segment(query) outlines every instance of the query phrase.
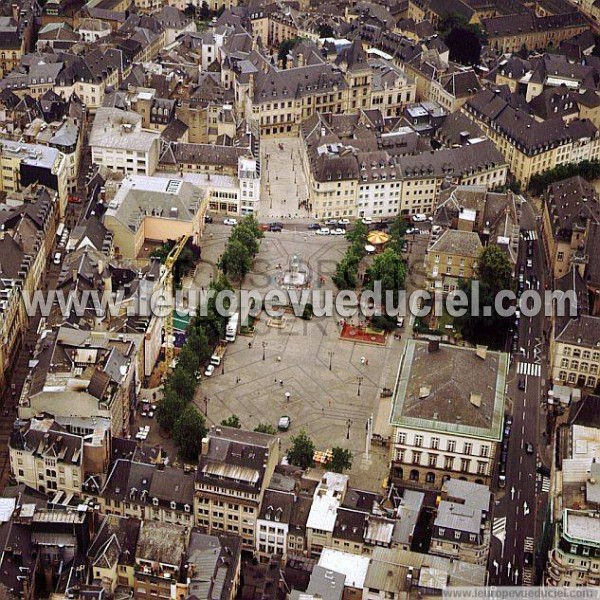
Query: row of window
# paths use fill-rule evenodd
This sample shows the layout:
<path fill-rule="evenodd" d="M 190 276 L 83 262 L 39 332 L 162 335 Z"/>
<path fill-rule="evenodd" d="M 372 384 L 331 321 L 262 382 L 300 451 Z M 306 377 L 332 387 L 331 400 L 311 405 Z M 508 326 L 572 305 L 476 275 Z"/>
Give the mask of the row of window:
<path fill-rule="evenodd" d="M 396 449 L 395 456 L 395 461 L 403 463 L 408 463 L 418 465 L 424 464 L 433 468 L 441 468 L 441 464 L 439 464 L 440 455 L 418 451 L 412 451 L 410 461 L 408 461 L 406 451 L 401 449 Z M 454 470 L 456 457 L 452 456 L 444 456 L 443 468 L 446 470 Z M 477 461 L 476 473 L 480 475 L 486 475 L 488 471 L 488 463 L 485 461 Z M 460 461 L 460 471 L 466 472 L 470 472 L 472 460 L 463 457 Z M 423 463 L 423 457 L 426 454 L 427 460 Z"/>
<path fill-rule="evenodd" d="M 397 444 L 410 445 L 417 447 L 423 447 L 424 436 L 420 434 L 416 434 L 413 436 L 412 443 L 408 442 L 408 435 L 404 432 L 400 431 L 397 435 Z M 473 443 L 469 442 L 464 442 L 462 446 L 462 454 L 469 455 L 473 453 Z M 451 452 L 456 452 L 457 445 L 455 440 L 450 439 L 446 441 L 446 451 Z M 436 437 L 431 437 L 429 443 L 430 443 L 429 448 L 434 449 L 440 449 L 440 438 Z M 490 453 L 490 446 L 484 444 L 480 446 L 480 457 L 489 457 Z"/>

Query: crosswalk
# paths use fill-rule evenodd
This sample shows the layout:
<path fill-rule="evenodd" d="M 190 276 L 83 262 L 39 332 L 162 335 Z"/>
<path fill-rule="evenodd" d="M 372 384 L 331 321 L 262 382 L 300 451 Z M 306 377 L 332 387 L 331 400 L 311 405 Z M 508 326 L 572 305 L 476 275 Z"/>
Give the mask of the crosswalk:
<path fill-rule="evenodd" d="M 523 235 L 524 240 L 529 241 L 534 241 L 538 239 L 537 231 L 535 230 L 525 230 L 522 235 Z"/>
<path fill-rule="evenodd" d="M 540 364 L 525 362 L 519 362 L 517 369 L 517 374 L 539 377 L 541 376 L 541 366 Z"/>
<path fill-rule="evenodd" d="M 494 536 L 500 540 L 503 545 L 506 535 L 506 529 L 507 517 L 498 517 L 494 519 L 492 528 L 492 532 Z"/>
<path fill-rule="evenodd" d="M 522 585 L 525 586 L 532 586 L 533 584 L 533 572 L 531 568 L 529 567 L 525 567 L 523 568 L 522 579 Z"/>
<path fill-rule="evenodd" d="M 524 551 L 527 552 L 533 552 L 534 550 L 534 539 L 531 537 L 526 537 L 524 543 Z"/>
<path fill-rule="evenodd" d="M 549 477 L 545 476 L 544 476 L 542 480 L 541 491 L 547 494 L 550 490 L 550 481 Z"/>

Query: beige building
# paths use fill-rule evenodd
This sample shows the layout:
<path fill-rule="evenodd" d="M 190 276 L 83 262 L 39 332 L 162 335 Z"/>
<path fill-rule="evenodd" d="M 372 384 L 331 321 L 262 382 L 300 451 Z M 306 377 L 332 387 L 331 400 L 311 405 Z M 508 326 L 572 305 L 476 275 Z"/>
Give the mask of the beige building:
<path fill-rule="evenodd" d="M 486 565 L 488 560 L 491 530 L 491 507 L 492 495 L 488 486 L 452 478 L 446 481 L 442 487 L 441 501 L 439 502 L 433 526 L 430 553 L 471 564 Z"/>
<path fill-rule="evenodd" d="M 196 525 L 205 529 L 210 533 L 223 533 L 241 537 L 243 549 L 253 550 L 255 546 L 255 530 L 264 494 L 278 461 L 279 452 L 276 436 L 221 426 L 212 428 L 202 443 L 202 450 L 196 476 L 194 510 Z"/>
<path fill-rule="evenodd" d="M 53 414 L 56 418 L 77 417 L 88 419 L 100 417 L 110 419 L 112 434 L 117 435 L 128 435 L 130 430 L 131 399 L 140 380 L 140 375 L 143 371 L 142 334 L 121 334 L 98 331 L 91 332 L 64 326 L 52 332 L 48 331 L 44 334 L 46 342 L 42 349 L 33 357 L 29 373 L 26 378 L 19 404 L 19 417 L 27 419 L 43 413 Z"/>
<path fill-rule="evenodd" d="M 193 242 L 198 245 L 204 226 L 204 217 L 208 202 L 203 190 L 194 185 L 179 178 L 130 176 L 124 179 L 120 188 L 109 204 L 103 219 L 105 227 L 113 233 L 114 252 L 116 256 L 131 261 L 137 259 L 146 240 L 163 243 L 169 240 L 177 240 L 187 234 Z"/>
<path fill-rule="evenodd" d="M 448 229 L 427 249 L 425 260 L 425 267 L 427 282 L 427 287 L 433 290 L 440 287 L 445 294 L 452 292 L 458 289 L 461 280 L 473 278 L 476 272 L 478 261 L 483 250 L 483 246 L 477 232 Z"/>
<path fill-rule="evenodd" d="M 9 450 L 11 471 L 18 484 L 24 484 L 43 493 L 54 495 L 58 492 L 80 496 L 87 473 L 100 473 L 106 470 L 110 456 L 110 422 L 106 419 L 77 423 L 65 422 L 66 427 L 51 417 L 31 419 L 14 432 L 9 443 Z M 71 433 L 73 429 L 79 433 Z"/>
<path fill-rule="evenodd" d="M 589 121 L 574 119 L 568 126 L 561 117 L 553 117 L 541 122 L 525 112 L 513 107 L 503 97 L 503 91 L 485 89 L 467 101 L 462 108 L 465 115 L 475 122 L 492 141 L 504 156 L 515 178 L 524 186 L 528 186 L 532 176 L 563 164 L 597 159 L 600 153 L 600 136 L 595 125 Z"/>
<path fill-rule="evenodd" d="M 578 176 L 550 184 L 544 195 L 544 202 L 542 220 L 543 243 L 547 262 L 551 266 L 554 278 L 559 279 L 571 270 L 572 266 L 578 262 L 581 247 L 585 247 L 592 226 L 600 223 L 600 202 L 594 186 Z"/>
<path fill-rule="evenodd" d="M 554 383 L 592 390 L 600 383 L 600 317 L 582 315 L 575 319 L 569 319 L 561 330 L 555 331 L 552 359 L 552 376 Z"/>
<path fill-rule="evenodd" d="M 408 340 L 405 357 L 401 367 L 393 404 L 391 420 L 393 429 L 391 477 L 393 482 L 408 481 L 439 489 L 452 475 L 488 486 L 491 480 L 497 445 L 501 441 L 504 416 L 504 394 L 508 364 L 508 355 L 483 348 L 464 348 L 442 344 L 436 341 Z M 449 393 L 448 384 L 453 391 Z"/>

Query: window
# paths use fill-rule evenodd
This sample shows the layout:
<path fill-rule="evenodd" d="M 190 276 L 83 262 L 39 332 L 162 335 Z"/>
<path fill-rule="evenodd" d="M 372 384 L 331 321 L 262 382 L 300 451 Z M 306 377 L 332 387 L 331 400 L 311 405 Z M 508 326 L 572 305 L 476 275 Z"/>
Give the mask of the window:
<path fill-rule="evenodd" d="M 467 455 L 471 455 L 473 446 L 472 443 L 465 442 L 464 445 L 463 453 Z"/>
<path fill-rule="evenodd" d="M 406 433 L 403 432 L 399 432 L 397 436 L 397 443 L 400 444 L 405 444 L 406 442 Z"/>
<path fill-rule="evenodd" d="M 444 468 L 447 470 L 452 470 L 454 466 L 454 457 L 450 456 L 446 456 L 444 462 Z"/>
<path fill-rule="evenodd" d="M 428 459 L 428 463 L 430 467 L 436 467 L 437 463 L 437 455 L 435 454 L 429 454 Z"/>
<path fill-rule="evenodd" d="M 413 451 L 412 456 L 412 463 L 415 464 L 420 464 L 421 459 L 421 455 L 422 453 L 417 451 Z"/>
<path fill-rule="evenodd" d="M 455 531 L 454 534 L 455 539 L 458 540 L 459 540 L 461 536 L 461 532 L 459 531 Z"/>
<path fill-rule="evenodd" d="M 439 536 L 442 537 L 445 535 L 445 528 L 440 528 L 439 531 Z"/>
<path fill-rule="evenodd" d="M 421 435 L 415 435 L 414 442 L 414 446 L 419 447 L 421 447 L 423 443 L 423 436 Z"/>
<path fill-rule="evenodd" d="M 461 471 L 465 472 L 469 471 L 470 463 L 471 461 L 468 459 L 461 459 Z"/>
<path fill-rule="evenodd" d="M 486 445 L 482 445 L 480 449 L 480 455 L 483 457 L 488 457 L 489 455 L 490 447 Z"/>
<path fill-rule="evenodd" d="M 448 440 L 447 445 L 447 451 L 451 452 L 455 452 L 456 450 L 456 442 L 453 440 Z"/>
<path fill-rule="evenodd" d="M 431 448 L 434 449 L 438 449 L 439 447 L 440 439 L 436 437 L 432 437 L 431 440 Z"/>

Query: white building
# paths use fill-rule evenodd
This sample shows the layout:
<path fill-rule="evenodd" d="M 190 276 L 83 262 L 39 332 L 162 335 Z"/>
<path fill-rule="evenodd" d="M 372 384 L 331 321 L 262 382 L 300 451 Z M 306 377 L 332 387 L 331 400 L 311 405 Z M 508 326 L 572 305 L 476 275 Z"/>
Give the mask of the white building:
<path fill-rule="evenodd" d="M 159 157 L 160 133 L 142 130 L 142 116 L 132 111 L 124 111 L 114 108 L 99 108 L 96 113 L 89 141 L 92 152 L 92 161 L 119 173 L 135 175 L 152 175 L 157 167 Z"/>

